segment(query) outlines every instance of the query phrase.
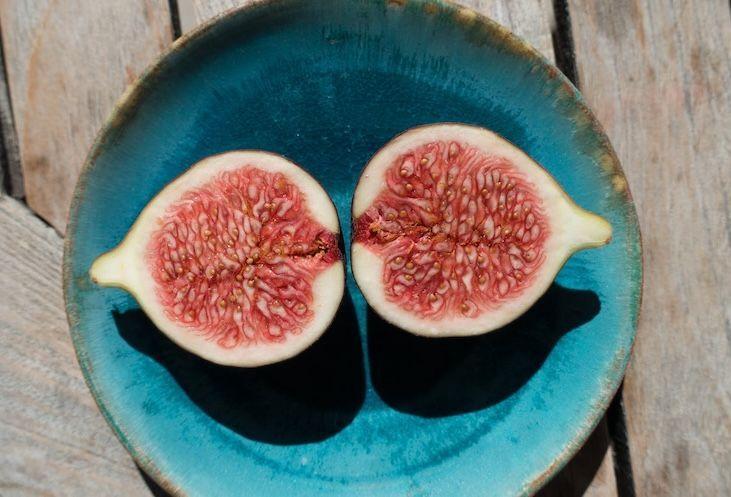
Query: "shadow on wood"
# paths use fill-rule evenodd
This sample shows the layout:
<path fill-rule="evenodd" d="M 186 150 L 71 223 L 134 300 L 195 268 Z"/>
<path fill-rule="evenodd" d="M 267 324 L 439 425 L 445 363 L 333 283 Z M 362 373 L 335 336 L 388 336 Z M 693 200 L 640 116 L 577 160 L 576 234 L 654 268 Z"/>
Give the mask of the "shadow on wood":
<path fill-rule="evenodd" d="M 611 497 L 617 495 L 612 462 L 612 454 L 609 444 L 606 417 L 600 423 L 585 444 L 568 464 L 544 487 L 537 493 L 535 497 Z"/>
<path fill-rule="evenodd" d="M 168 493 L 159 485 L 146 473 L 138 466 L 137 468 L 144 482 L 147 486 L 149 488 L 150 492 L 153 497 L 170 497 L 172 496 Z"/>

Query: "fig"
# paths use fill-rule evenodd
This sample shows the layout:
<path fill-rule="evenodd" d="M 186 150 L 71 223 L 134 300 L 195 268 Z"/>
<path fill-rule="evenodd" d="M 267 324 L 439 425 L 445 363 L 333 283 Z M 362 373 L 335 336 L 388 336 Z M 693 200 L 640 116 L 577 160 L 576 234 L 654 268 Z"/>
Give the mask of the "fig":
<path fill-rule="evenodd" d="M 523 314 L 548 288 L 565 261 L 576 251 L 609 243 L 612 227 L 604 219 L 577 206 L 545 170 L 515 146 L 489 130 L 468 125 L 447 123 L 412 128 L 391 140 L 366 165 L 354 193 L 352 209 L 353 223 L 351 261 L 354 277 L 368 303 L 382 318 L 403 329 L 418 335 L 437 337 L 477 335 L 500 328 Z"/>
<path fill-rule="evenodd" d="M 338 219 L 334 205 L 323 188 L 303 169 L 281 156 L 261 151 L 234 151 L 204 159 L 166 186 L 143 210 L 122 242 L 115 248 L 97 258 L 90 268 L 91 279 L 100 285 L 119 287 L 130 292 L 157 327 L 183 348 L 215 363 L 245 367 L 264 365 L 292 357 L 317 340 L 334 318 L 344 291 L 344 268 Z"/>

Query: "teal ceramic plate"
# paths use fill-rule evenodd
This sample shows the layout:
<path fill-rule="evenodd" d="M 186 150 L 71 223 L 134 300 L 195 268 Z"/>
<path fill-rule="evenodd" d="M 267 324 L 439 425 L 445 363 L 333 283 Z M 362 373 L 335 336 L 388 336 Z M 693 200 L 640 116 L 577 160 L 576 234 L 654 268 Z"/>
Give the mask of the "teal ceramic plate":
<path fill-rule="evenodd" d="M 216 20 L 179 41 L 124 98 L 95 143 L 77 186 L 68 229 L 64 277 L 67 311 L 80 364 L 102 412 L 140 466 L 173 495 L 270 497 L 343 496 L 509 496 L 530 494 L 558 470 L 583 443 L 616 391 L 629 356 L 640 301 L 641 267 L 638 225 L 626 182 L 608 141 L 573 86 L 534 50 L 495 23 L 447 3 L 410 0 L 281 0 L 260 2 Z M 394 135 L 412 126 L 441 121 L 473 122 L 502 134 L 546 167 L 579 204 L 606 217 L 615 228 L 611 245 L 574 256 L 559 274 L 555 284 L 529 313 L 505 329 L 478 338 L 429 340 L 396 331 L 370 312 L 349 274 L 345 301 L 333 326 L 319 342 L 296 359 L 251 371 L 214 366 L 186 353 L 157 332 L 127 293 L 93 286 L 86 274 L 93 259 L 119 242 L 142 209 L 164 185 L 202 157 L 232 149 L 263 149 L 280 153 L 302 165 L 324 185 L 336 203 L 346 239 L 350 236 L 349 204 L 359 173 L 371 155 Z"/>

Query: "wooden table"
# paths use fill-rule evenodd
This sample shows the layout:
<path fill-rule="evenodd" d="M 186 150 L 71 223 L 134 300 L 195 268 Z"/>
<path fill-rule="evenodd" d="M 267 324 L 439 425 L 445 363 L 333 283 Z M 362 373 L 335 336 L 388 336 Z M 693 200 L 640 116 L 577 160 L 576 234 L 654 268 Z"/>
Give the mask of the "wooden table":
<path fill-rule="evenodd" d="M 644 240 L 645 273 L 643 309 L 634 353 L 623 388 L 604 421 L 574 460 L 540 493 L 545 496 L 731 496 L 731 124 L 731 15 L 728 0 L 461 0 L 524 36 L 575 81 L 607 130 L 622 161 L 639 211 Z M 136 496 L 165 495 L 141 474 L 105 424 L 81 378 L 68 333 L 61 296 L 60 265 L 67 208 L 78 171 L 95 134 L 121 92 L 180 34 L 243 0 L 0 0 L 0 25 L 5 78 L 0 77 L 0 169 L 4 180 L 0 200 L 0 496 Z"/>

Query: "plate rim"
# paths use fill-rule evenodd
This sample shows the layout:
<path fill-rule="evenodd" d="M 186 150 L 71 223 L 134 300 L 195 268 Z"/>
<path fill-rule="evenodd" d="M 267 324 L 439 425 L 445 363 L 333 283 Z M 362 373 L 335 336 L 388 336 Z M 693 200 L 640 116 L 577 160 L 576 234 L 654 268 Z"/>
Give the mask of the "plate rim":
<path fill-rule="evenodd" d="M 628 215 L 626 219 L 628 231 L 636 233 L 637 266 L 639 287 L 634 305 L 635 315 L 628 349 L 620 349 L 615 353 L 610 374 L 601 379 L 602 383 L 598 396 L 592 403 L 587 417 L 583 419 L 574 435 L 546 468 L 522 484 L 520 496 L 532 496 L 556 475 L 582 447 L 601 420 L 620 387 L 633 352 L 641 313 L 644 284 L 644 254 L 642 236 L 635 204 L 618 157 L 605 131 L 577 88 L 556 66 L 526 40 L 491 18 L 453 0 L 365 0 L 374 5 L 380 3 L 401 8 L 414 4 L 425 15 L 451 16 L 451 21 L 463 24 L 465 30 L 467 20 L 471 26 L 480 25 L 491 39 L 500 39 L 512 56 L 522 58 L 532 62 L 561 83 L 557 91 L 563 94 L 580 113 L 604 150 L 606 167 L 616 179 L 615 188 L 622 196 Z M 76 302 L 69 300 L 73 285 L 72 263 L 79 208 L 84 198 L 87 181 L 108 135 L 124 123 L 128 114 L 132 113 L 157 73 L 165 69 L 168 61 L 222 23 L 241 15 L 261 9 L 266 10 L 285 4 L 308 3 L 308 0 L 249 0 L 245 3 L 222 11 L 176 39 L 149 64 L 136 80 L 123 91 L 97 133 L 81 168 L 73 193 L 67 219 L 62 265 L 62 280 L 64 305 L 75 354 L 87 387 L 104 419 L 138 466 L 172 497 L 187 497 L 187 492 L 162 472 L 153 459 L 132 442 L 125 431 L 119 426 L 106 406 L 103 392 L 95 387 L 92 367 L 79 332 L 80 320 Z"/>

